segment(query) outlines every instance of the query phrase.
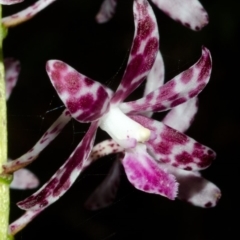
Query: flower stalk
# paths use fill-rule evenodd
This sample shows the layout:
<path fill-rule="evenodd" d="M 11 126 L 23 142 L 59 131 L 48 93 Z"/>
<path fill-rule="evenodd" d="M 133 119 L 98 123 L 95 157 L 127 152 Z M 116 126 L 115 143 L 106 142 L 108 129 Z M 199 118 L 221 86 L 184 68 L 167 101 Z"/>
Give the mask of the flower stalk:
<path fill-rule="evenodd" d="M 2 165 L 6 163 L 7 161 L 7 131 L 6 108 L 5 87 L 4 70 L 2 51 L 2 44 L 4 36 L 4 30 L 1 24 L 0 35 L 0 169 L 2 169 Z M 0 238 L 1 240 L 5 240 L 10 239 L 8 235 L 9 212 L 9 188 L 10 182 L 0 178 Z M 0 4 L 0 6 L 0 18 L 1 16 L 1 11 L 2 9 Z"/>

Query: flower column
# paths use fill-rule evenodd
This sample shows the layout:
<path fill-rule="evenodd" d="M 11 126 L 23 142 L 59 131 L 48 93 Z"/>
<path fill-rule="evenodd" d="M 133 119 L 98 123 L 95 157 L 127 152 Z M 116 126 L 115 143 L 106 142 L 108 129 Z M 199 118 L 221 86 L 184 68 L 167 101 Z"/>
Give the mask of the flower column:
<path fill-rule="evenodd" d="M 4 30 L 1 25 L 0 30 L 0 169 L 2 169 L 2 165 L 7 162 L 7 132 L 6 125 L 7 127 L 6 120 L 6 108 L 5 89 L 4 70 L 2 52 L 2 41 L 4 37 Z M 8 228 L 9 206 L 9 183 L 4 181 L 1 177 L 0 180 L 0 239 L 3 240 L 7 240 L 8 238 L 7 234 Z M 1 4 L 0 6 L 0 17 L 1 15 Z"/>

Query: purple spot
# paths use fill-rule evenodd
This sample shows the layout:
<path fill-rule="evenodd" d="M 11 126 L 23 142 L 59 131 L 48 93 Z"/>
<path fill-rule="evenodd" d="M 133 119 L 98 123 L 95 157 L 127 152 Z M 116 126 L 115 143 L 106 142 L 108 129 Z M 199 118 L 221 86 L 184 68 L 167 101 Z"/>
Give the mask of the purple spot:
<path fill-rule="evenodd" d="M 87 93 L 89 94 L 84 95 L 78 100 L 79 106 L 79 108 L 83 110 L 85 109 L 89 109 L 94 103 L 94 99 L 92 94 L 91 93 Z"/>
<path fill-rule="evenodd" d="M 8 82 L 12 82 L 15 81 L 15 77 L 9 77 L 8 80 Z"/>
<path fill-rule="evenodd" d="M 194 148 L 200 150 L 200 149 L 203 150 L 204 149 L 203 145 L 197 142 L 195 143 L 194 144 Z"/>
<path fill-rule="evenodd" d="M 94 83 L 94 81 L 86 77 L 84 80 L 85 85 L 89 87 L 93 85 Z"/>
<path fill-rule="evenodd" d="M 160 158 L 161 162 L 166 163 L 170 163 L 171 161 L 171 159 L 169 158 L 161 158 L 161 160 Z"/>
<path fill-rule="evenodd" d="M 164 140 L 165 141 L 170 145 L 172 146 L 172 145 L 176 144 L 185 145 L 188 141 L 188 140 L 187 136 L 181 133 L 176 130 L 169 127 L 165 126 L 165 128 L 163 132 L 162 131 L 161 136 Z"/>
<path fill-rule="evenodd" d="M 98 91 L 97 89 L 97 95 L 96 93 L 97 97 L 97 103 L 98 101 L 97 105 L 99 109 L 102 109 L 102 107 L 105 101 L 104 100 L 108 98 L 108 94 L 107 93 L 103 87 L 99 87 Z"/>
<path fill-rule="evenodd" d="M 66 111 L 65 114 L 65 116 L 70 116 L 71 115 L 69 111 Z"/>
<path fill-rule="evenodd" d="M 147 37 L 151 35 L 151 33 L 154 29 L 155 24 L 154 23 L 150 17 L 146 17 L 144 20 L 140 21 L 139 22 L 137 31 L 137 35 L 139 35 L 142 39 L 143 40 L 147 38 Z"/>
<path fill-rule="evenodd" d="M 66 70 L 67 69 L 67 65 L 66 64 L 62 62 L 56 61 L 55 63 L 54 61 L 53 67 L 58 70 Z"/>
<path fill-rule="evenodd" d="M 202 161 L 198 163 L 198 166 L 202 168 L 206 168 L 207 167 L 213 162 L 211 161 L 215 158 L 211 155 L 203 154 L 200 159 Z"/>
<path fill-rule="evenodd" d="M 179 94 L 175 94 L 167 99 L 170 101 L 172 101 L 177 99 L 178 97 L 179 99 Z"/>
<path fill-rule="evenodd" d="M 190 163 L 193 162 L 193 157 L 188 153 L 184 151 L 185 152 L 180 153 L 182 154 L 176 155 L 176 156 L 175 158 L 178 163 L 183 164 L 185 165 Z"/>
<path fill-rule="evenodd" d="M 27 19 L 31 18 L 33 15 L 33 13 L 28 13 L 26 16 Z"/>
<path fill-rule="evenodd" d="M 204 206 L 207 208 L 213 207 L 212 206 L 213 204 L 211 202 L 207 202 Z"/>
<path fill-rule="evenodd" d="M 181 22 L 180 19 L 176 18 L 174 19 L 175 21 L 176 22 L 180 24 L 182 24 L 182 20 Z M 168 15 L 171 16 L 171 14 Z"/>
<path fill-rule="evenodd" d="M 46 140 L 47 142 L 48 138 L 45 138 L 41 140 L 40 143 L 41 144 L 43 144 Z"/>
<path fill-rule="evenodd" d="M 11 227 L 10 225 L 10 231 L 11 233 L 15 232 L 15 228 L 16 229 L 20 226 L 16 225 L 12 225 Z"/>
<path fill-rule="evenodd" d="M 146 98 L 146 102 L 150 102 L 153 98 L 153 94 L 147 94 L 145 98 Z"/>
<path fill-rule="evenodd" d="M 142 190 L 149 191 L 149 189 L 150 189 L 148 185 L 146 185 L 142 188 L 144 189 Z"/>
<path fill-rule="evenodd" d="M 51 71 L 51 75 L 50 73 L 51 79 L 55 82 L 61 81 L 60 80 L 60 78 L 61 76 L 59 71 Z"/>
<path fill-rule="evenodd" d="M 52 134 L 53 134 L 58 131 L 59 125 L 61 124 L 59 124 L 49 133 Z"/>
<path fill-rule="evenodd" d="M 173 163 L 172 166 L 176 168 L 179 168 L 179 164 L 175 163 Z"/>
<path fill-rule="evenodd" d="M 190 28 L 190 24 L 186 22 L 187 23 L 184 23 L 182 24 L 188 28 Z"/>
<path fill-rule="evenodd" d="M 70 94 L 74 94 L 78 92 L 80 90 L 81 86 L 81 85 L 80 81 L 82 80 L 80 75 L 78 73 L 74 72 L 72 72 L 68 73 L 64 78 L 64 82 L 65 80 L 67 90 L 70 91 Z"/>
<path fill-rule="evenodd" d="M 170 106 L 173 107 L 177 106 L 187 101 L 187 99 L 183 97 L 181 98 L 180 98 L 176 100 L 173 101 Z"/>
<path fill-rule="evenodd" d="M 182 83 L 186 84 L 192 79 L 193 75 L 193 68 L 191 68 L 185 71 L 181 74 L 181 79 Z"/>
<path fill-rule="evenodd" d="M 172 146 L 166 141 L 164 141 L 160 142 L 160 143 L 156 145 L 151 145 L 153 146 L 155 151 L 164 155 L 168 155 L 170 154 L 172 150 Z"/>
<path fill-rule="evenodd" d="M 188 166 L 189 167 L 185 167 L 184 170 L 188 171 L 192 171 L 192 167 Z"/>
<path fill-rule="evenodd" d="M 159 94 L 157 98 L 158 101 L 162 101 L 168 99 L 174 95 L 176 94 L 174 90 L 174 88 L 176 84 L 174 81 L 170 81 L 168 82 L 160 88 Z"/>

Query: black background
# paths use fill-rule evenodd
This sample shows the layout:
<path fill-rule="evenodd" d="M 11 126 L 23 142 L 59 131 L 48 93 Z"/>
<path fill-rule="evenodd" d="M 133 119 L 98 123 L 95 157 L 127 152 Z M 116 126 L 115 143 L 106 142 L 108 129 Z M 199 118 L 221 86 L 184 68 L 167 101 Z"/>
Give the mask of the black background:
<path fill-rule="evenodd" d="M 48 208 L 16 236 L 16 240 L 49 239 L 82 239 L 86 240 L 127 239 L 175 239 L 194 240 L 235 239 L 234 235 L 238 233 L 239 202 L 237 196 L 239 189 L 239 137 L 240 133 L 238 76 L 239 64 L 239 16 L 240 2 L 233 0 L 201 0 L 210 17 L 210 24 L 199 32 L 189 30 L 169 18 L 153 5 L 159 25 L 160 37 L 160 47 L 166 67 L 166 81 L 193 64 L 200 57 L 202 44 L 211 50 L 213 61 L 213 70 L 210 82 L 200 95 L 200 108 L 195 120 L 187 134 L 202 143 L 214 149 L 218 155 L 212 166 L 203 172 L 204 176 L 219 186 L 223 194 L 218 206 L 212 209 L 203 209 L 191 206 L 177 200 L 173 202 L 159 196 L 147 194 L 136 190 L 130 185 L 123 174 L 121 185 L 116 200 L 110 207 L 94 212 L 84 209 L 85 200 L 107 173 L 114 156 L 110 156 L 99 161 L 80 176 L 70 190 L 58 201 Z M 66 62 L 82 73 L 115 89 L 119 84 L 127 59 L 134 31 L 131 0 L 119 0 L 116 14 L 108 24 L 98 25 L 94 19 L 102 0 L 58 0 L 30 21 L 9 30 L 8 36 L 4 41 L 4 57 L 17 57 L 21 62 L 21 72 L 19 81 L 8 103 L 9 158 L 15 159 L 31 148 L 44 132 L 63 110 L 62 104 L 48 78 L 45 69 L 45 62 L 50 59 L 59 59 Z M 42 184 L 47 181 L 64 162 L 81 139 L 88 125 L 72 121 L 63 132 L 40 156 L 29 168 L 39 177 Z M 13 190 L 11 194 L 11 222 L 24 213 L 16 207 L 16 203 L 30 195 L 33 191 L 21 191 Z M 14 6 L 4 6 L 4 16 L 15 13 L 34 2 L 29 0 Z M 142 85 L 132 99 L 139 97 L 144 87 Z M 99 131 L 97 141 L 107 136 Z M 161 114 L 155 117 L 161 118 Z"/>

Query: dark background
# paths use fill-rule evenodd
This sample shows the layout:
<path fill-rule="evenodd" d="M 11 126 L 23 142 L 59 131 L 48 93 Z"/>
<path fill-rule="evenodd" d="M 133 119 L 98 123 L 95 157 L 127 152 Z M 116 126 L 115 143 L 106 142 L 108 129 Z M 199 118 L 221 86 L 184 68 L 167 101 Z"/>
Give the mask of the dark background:
<path fill-rule="evenodd" d="M 237 195 L 239 190 L 239 140 L 240 128 L 238 100 L 239 96 L 238 84 L 239 56 L 239 16 L 240 2 L 233 0 L 201 0 L 210 17 L 210 24 L 199 32 L 194 32 L 173 21 L 153 6 L 158 21 L 160 33 L 160 47 L 165 63 L 167 80 L 189 67 L 200 57 L 202 44 L 211 50 L 213 61 L 213 70 L 210 82 L 206 88 L 200 95 L 200 108 L 195 120 L 187 134 L 200 142 L 213 148 L 218 154 L 216 160 L 209 169 L 203 171 L 203 175 L 221 188 L 222 197 L 217 207 L 210 209 L 197 208 L 177 200 L 173 202 L 159 196 L 147 194 L 136 190 L 130 185 L 123 174 L 120 188 L 116 199 L 111 206 L 99 211 L 91 212 L 84 208 L 85 200 L 107 173 L 114 156 L 110 156 L 96 163 L 80 176 L 70 190 L 58 201 L 48 208 L 16 236 L 16 240 L 61 239 L 102 240 L 111 239 L 175 239 L 194 240 L 235 239 L 238 234 L 239 203 Z M 94 19 L 102 0 L 58 0 L 30 21 L 11 29 L 4 43 L 4 57 L 17 57 L 21 62 L 22 68 L 19 81 L 8 103 L 9 158 L 15 159 L 31 148 L 44 132 L 63 110 L 62 104 L 50 83 L 45 70 L 45 62 L 50 59 L 61 59 L 81 72 L 115 89 L 119 84 L 127 59 L 134 31 L 131 0 L 120 0 L 114 17 L 108 24 L 98 25 Z M 46 182 L 64 162 L 84 135 L 88 125 L 72 121 L 63 132 L 40 156 L 29 168 L 39 177 L 42 184 Z M 16 207 L 16 203 L 34 192 L 13 190 L 11 194 L 11 222 L 24 213 Z M 4 6 L 4 16 L 17 12 L 35 1 L 25 0 L 25 3 L 13 6 Z M 133 99 L 140 95 L 144 87 L 141 86 Z M 106 136 L 99 131 L 97 141 Z"/>

